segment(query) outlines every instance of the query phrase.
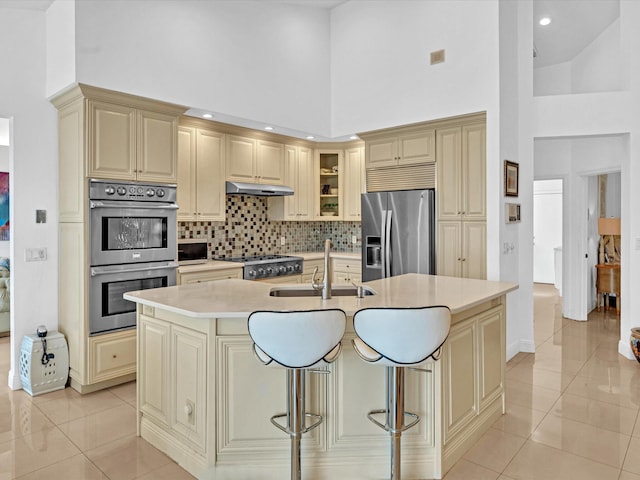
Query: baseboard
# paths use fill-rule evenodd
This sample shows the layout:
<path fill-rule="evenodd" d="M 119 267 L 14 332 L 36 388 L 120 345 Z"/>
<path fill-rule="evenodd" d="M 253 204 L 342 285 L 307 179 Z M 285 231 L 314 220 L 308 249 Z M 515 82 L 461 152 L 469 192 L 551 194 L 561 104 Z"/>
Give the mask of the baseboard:
<path fill-rule="evenodd" d="M 8 386 L 13 390 L 17 390 L 22 389 L 22 385 L 21 381 L 20 376 L 15 374 L 14 370 L 10 370 L 8 376 Z"/>

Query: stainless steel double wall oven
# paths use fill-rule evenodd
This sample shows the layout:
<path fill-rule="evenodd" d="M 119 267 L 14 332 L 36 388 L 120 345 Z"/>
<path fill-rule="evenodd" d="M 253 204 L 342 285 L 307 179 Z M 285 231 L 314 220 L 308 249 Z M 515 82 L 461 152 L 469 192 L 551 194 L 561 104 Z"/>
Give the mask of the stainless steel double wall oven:
<path fill-rule="evenodd" d="M 90 180 L 89 189 L 90 225 L 90 334 L 93 335 L 136 327 L 135 303 L 123 299 L 124 292 L 175 285 L 176 281 L 177 222 L 176 185 L 154 184 L 100 180 Z"/>

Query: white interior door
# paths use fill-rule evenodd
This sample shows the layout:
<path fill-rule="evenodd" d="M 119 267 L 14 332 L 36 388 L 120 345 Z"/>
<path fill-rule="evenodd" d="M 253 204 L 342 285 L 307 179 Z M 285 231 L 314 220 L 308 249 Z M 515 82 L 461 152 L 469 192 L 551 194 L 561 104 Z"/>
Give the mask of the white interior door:
<path fill-rule="evenodd" d="M 562 265 L 556 265 L 557 259 L 562 257 L 556 254 L 556 248 L 562 248 L 562 207 L 563 199 L 561 178 L 552 180 L 539 180 L 534 182 L 534 273 L 534 282 L 556 284 L 556 271 L 562 272 Z"/>

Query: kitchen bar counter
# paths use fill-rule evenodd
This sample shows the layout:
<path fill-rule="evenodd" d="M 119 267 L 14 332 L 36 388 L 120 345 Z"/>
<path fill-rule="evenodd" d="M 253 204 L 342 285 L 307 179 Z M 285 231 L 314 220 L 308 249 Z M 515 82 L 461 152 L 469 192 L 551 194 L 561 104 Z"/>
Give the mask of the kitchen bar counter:
<path fill-rule="evenodd" d="M 360 308 L 447 305 L 453 310 L 452 329 L 438 362 L 428 362 L 429 373 L 411 370 L 407 372 L 406 407 L 422 416 L 421 422 L 403 435 L 403 479 L 441 478 L 504 411 L 505 317 L 506 294 L 517 288 L 515 284 L 413 274 L 366 283 L 378 293 L 364 298 L 338 297 L 324 301 L 318 297 L 288 298 L 268 296 L 273 284 L 233 279 L 127 293 L 124 297 L 138 303 L 138 433 L 197 477 L 214 479 L 287 478 L 289 465 L 289 438 L 270 424 L 269 417 L 285 408 L 285 375 L 280 368 L 264 368 L 253 356 L 245 319 L 254 310 L 341 308 L 350 316 L 340 358 L 328 368 L 332 375 L 309 375 L 308 410 L 326 417 L 322 425 L 303 437 L 303 471 L 306 479 L 351 478 L 383 478 L 388 472 L 388 435 L 367 420 L 366 411 L 384 406 L 384 368 L 363 364 L 349 343 L 354 336 L 351 317 Z"/>

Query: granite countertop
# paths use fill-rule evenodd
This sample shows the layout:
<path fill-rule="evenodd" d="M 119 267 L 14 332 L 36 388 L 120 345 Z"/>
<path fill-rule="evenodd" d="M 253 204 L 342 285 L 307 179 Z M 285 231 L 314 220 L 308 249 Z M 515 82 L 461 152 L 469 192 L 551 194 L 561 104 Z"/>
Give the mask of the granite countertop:
<path fill-rule="evenodd" d="M 365 285 L 375 290 L 377 294 L 363 298 L 351 297 L 334 297 L 329 300 L 323 300 L 319 297 L 272 297 L 268 294 L 275 284 L 236 279 L 231 279 L 145 290 L 126 293 L 123 298 L 146 305 L 159 308 L 194 318 L 246 318 L 252 312 L 258 310 L 299 310 L 339 308 L 351 315 L 360 309 L 370 307 L 416 307 L 436 305 L 447 305 L 454 314 L 517 289 L 517 284 L 511 283 L 417 274 L 408 274 L 395 277 L 367 282 Z M 291 288 L 290 284 L 282 287 Z"/>

